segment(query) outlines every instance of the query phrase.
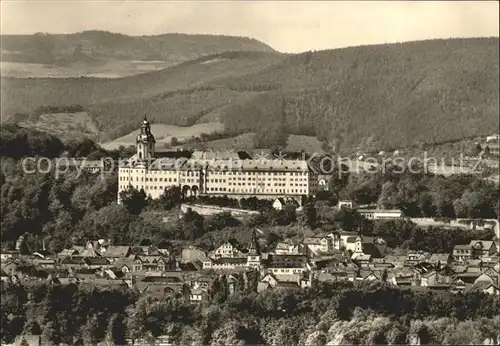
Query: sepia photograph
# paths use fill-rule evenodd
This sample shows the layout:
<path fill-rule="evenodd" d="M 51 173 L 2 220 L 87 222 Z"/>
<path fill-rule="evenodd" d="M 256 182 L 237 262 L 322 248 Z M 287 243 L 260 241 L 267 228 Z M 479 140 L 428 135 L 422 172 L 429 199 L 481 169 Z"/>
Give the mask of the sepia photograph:
<path fill-rule="evenodd" d="M 499 1 L 270 1 L 66 0 L 0 0 L 0 275 L 0 346 L 199 346 L 456 345 L 500 345 L 500 187 Z"/>

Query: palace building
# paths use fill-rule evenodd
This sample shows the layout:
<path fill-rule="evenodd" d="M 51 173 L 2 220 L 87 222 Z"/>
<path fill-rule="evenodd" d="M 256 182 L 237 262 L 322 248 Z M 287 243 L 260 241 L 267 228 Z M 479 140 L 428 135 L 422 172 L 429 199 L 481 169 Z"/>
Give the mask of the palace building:
<path fill-rule="evenodd" d="M 178 186 L 186 196 L 210 195 L 215 196 L 221 196 L 226 195 L 232 198 L 246 198 L 254 196 L 258 198 L 273 199 L 280 197 L 292 197 L 299 201 L 304 196 L 310 196 L 315 194 L 318 188 L 318 178 L 316 173 L 309 168 L 307 160 L 267 159 L 253 159 L 248 154 L 242 155 L 237 154 L 216 156 L 203 152 L 186 153 L 177 151 L 161 152 L 156 153 L 155 146 L 156 142 L 151 130 L 150 122 L 145 117 L 141 124 L 140 132 L 136 140 L 137 153 L 130 158 L 120 162 L 118 180 L 119 192 L 126 190 L 130 185 L 139 190 L 143 189 L 146 194 L 154 199 L 159 198 L 166 188 Z"/>

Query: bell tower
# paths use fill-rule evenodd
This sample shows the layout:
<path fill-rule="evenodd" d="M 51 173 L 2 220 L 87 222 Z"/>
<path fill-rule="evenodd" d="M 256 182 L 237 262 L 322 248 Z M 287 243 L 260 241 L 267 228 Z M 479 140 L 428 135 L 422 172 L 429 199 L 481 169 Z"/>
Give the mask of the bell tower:
<path fill-rule="evenodd" d="M 151 132 L 151 127 L 146 115 L 144 115 L 144 119 L 141 124 L 140 132 L 136 139 L 137 159 L 140 160 L 146 160 L 155 157 L 155 139 Z"/>

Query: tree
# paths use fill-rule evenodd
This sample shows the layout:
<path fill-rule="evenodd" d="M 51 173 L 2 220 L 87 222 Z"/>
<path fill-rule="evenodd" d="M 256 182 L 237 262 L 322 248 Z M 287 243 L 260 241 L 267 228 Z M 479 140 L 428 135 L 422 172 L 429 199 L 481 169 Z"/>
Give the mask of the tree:
<path fill-rule="evenodd" d="M 87 322 L 84 327 L 83 333 L 82 334 L 85 346 L 86 345 L 91 345 L 95 344 L 99 342 L 99 329 L 100 323 L 99 318 L 94 313 L 92 316 L 88 316 L 87 318 Z"/>
<path fill-rule="evenodd" d="M 130 185 L 128 189 L 120 192 L 120 199 L 123 204 L 131 215 L 136 215 L 140 214 L 143 209 L 146 205 L 147 197 L 143 189 L 139 191 Z"/>
<path fill-rule="evenodd" d="M 316 227 L 317 221 L 317 215 L 316 208 L 311 204 L 306 204 L 304 207 L 304 213 L 306 220 L 306 224 L 312 229 Z"/>
<path fill-rule="evenodd" d="M 329 185 L 329 189 L 333 194 L 338 195 L 342 189 L 346 187 L 349 181 L 350 173 L 350 167 L 338 160 L 333 160 L 332 166 L 331 172 L 332 170 L 331 178 L 328 183 Z"/>
<path fill-rule="evenodd" d="M 188 211 L 183 215 L 181 221 L 177 224 L 177 228 L 180 235 L 181 233 L 184 240 L 193 240 L 201 237 L 205 233 L 204 226 L 204 217 L 195 212 L 188 208 Z"/>
<path fill-rule="evenodd" d="M 115 244 L 128 244 L 130 240 L 130 226 L 135 218 L 128 211 L 124 205 L 114 203 L 95 211 L 86 214 L 76 227 L 78 232 L 74 235 L 79 239 L 80 242 L 89 239 L 101 239 L 99 238 L 110 239 Z"/>
<path fill-rule="evenodd" d="M 24 328 L 24 334 L 31 335 L 40 335 L 42 332 L 42 330 L 40 326 L 37 321 L 33 320 L 28 320 Z"/>
<path fill-rule="evenodd" d="M 121 345 L 125 344 L 125 327 L 124 322 L 123 315 L 119 315 L 115 313 L 111 317 L 110 321 L 109 321 L 107 330 L 106 335 L 106 340 L 111 342 L 117 345 Z"/>
<path fill-rule="evenodd" d="M 273 233 L 272 231 L 268 233 L 266 239 L 266 243 L 268 251 L 271 249 L 273 249 L 280 240 L 282 240 L 282 237 L 274 232 Z"/>
<path fill-rule="evenodd" d="M 388 273 L 387 269 L 383 269 L 385 270 L 382 272 L 381 278 L 381 282 L 385 283 L 386 281 L 387 283 L 388 277 Z"/>
<path fill-rule="evenodd" d="M 475 147 L 474 156 L 478 156 L 482 151 L 483 150 L 480 144 L 481 143 L 477 143 Z"/>
<path fill-rule="evenodd" d="M 289 224 L 294 222 L 297 220 L 296 215 L 296 209 L 295 205 L 290 204 L 286 204 L 283 209 L 282 211 L 284 222 L 285 224 Z"/>
<path fill-rule="evenodd" d="M 398 190 L 396 184 L 392 182 L 387 182 L 383 184 L 381 192 L 378 199 L 377 204 L 379 207 L 386 208 L 398 207 L 399 206 L 398 199 Z"/>
<path fill-rule="evenodd" d="M 430 334 L 429 329 L 426 324 L 425 324 L 420 320 L 415 320 L 411 323 L 409 331 L 407 335 L 407 342 L 410 344 L 416 344 L 425 345 L 429 344 L 430 340 Z"/>
<path fill-rule="evenodd" d="M 347 208 L 343 208 L 335 215 L 334 219 L 335 223 L 339 229 L 354 231 L 359 231 L 365 232 L 371 227 L 369 221 L 359 214 L 356 210 Z"/>
<path fill-rule="evenodd" d="M 208 231 L 222 230 L 227 227 L 235 227 L 241 224 L 240 222 L 232 216 L 230 212 L 222 212 L 205 218 L 204 223 L 205 223 L 204 228 Z"/>
<path fill-rule="evenodd" d="M 387 340 L 390 345 L 400 345 L 405 344 L 407 331 L 406 331 L 404 326 L 399 323 L 393 322 L 393 326 L 388 330 L 387 335 Z"/>
<path fill-rule="evenodd" d="M 179 204 L 181 201 L 181 191 L 179 187 L 178 186 L 175 186 L 166 188 L 157 201 L 157 205 L 163 208 L 168 210 Z"/>
<path fill-rule="evenodd" d="M 50 344 L 59 344 L 61 339 L 59 328 L 54 322 L 50 321 L 44 325 L 42 335 L 42 340 Z"/>
<path fill-rule="evenodd" d="M 179 141 L 177 138 L 178 137 L 172 137 L 170 143 L 171 146 L 175 146 L 179 145 L 180 142 Z"/>
<path fill-rule="evenodd" d="M 30 248 L 28 243 L 28 239 L 27 238 L 31 235 L 27 233 L 23 234 L 18 240 L 19 243 L 20 241 L 20 245 L 19 250 L 21 254 L 25 255 L 30 254 Z"/>
<path fill-rule="evenodd" d="M 428 192 L 423 192 L 419 195 L 418 200 L 418 207 L 420 210 L 422 216 L 427 217 L 431 217 L 436 215 L 436 209 L 434 205 L 433 206 L 432 195 Z"/>

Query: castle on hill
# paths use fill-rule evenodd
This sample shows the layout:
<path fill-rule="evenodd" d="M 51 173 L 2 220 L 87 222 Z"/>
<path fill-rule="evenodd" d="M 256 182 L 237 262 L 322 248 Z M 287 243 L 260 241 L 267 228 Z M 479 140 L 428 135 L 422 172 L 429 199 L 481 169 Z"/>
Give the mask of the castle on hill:
<path fill-rule="evenodd" d="M 311 169 L 305 159 L 289 160 L 282 158 L 273 159 L 261 158 L 255 159 L 246 154 L 237 153 L 220 155 L 198 151 L 186 155 L 182 152 L 175 151 L 156 153 L 156 140 L 151 131 L 151 126 L 146 116 L 141 124 L 140 131 L 136 139 L 136 153 L 131 157 L 120 162 L 118 176 L 118 193 L 127 189 L 131 186 L 138 190 L 142 190 L 153 199 L 160 197 L 165 189 L 175 186 L 179 187 L 185 196 L 197 196 L 201 195 L 216 196 L 227 196 L 231 198 L 243 198 L 254 197 L 266 199 L 274 199 L 282 197 L 293 198 L 300 202 L 303 196 L 313 196 L 318 189 L 318 176 L 315 171 Z"/>

